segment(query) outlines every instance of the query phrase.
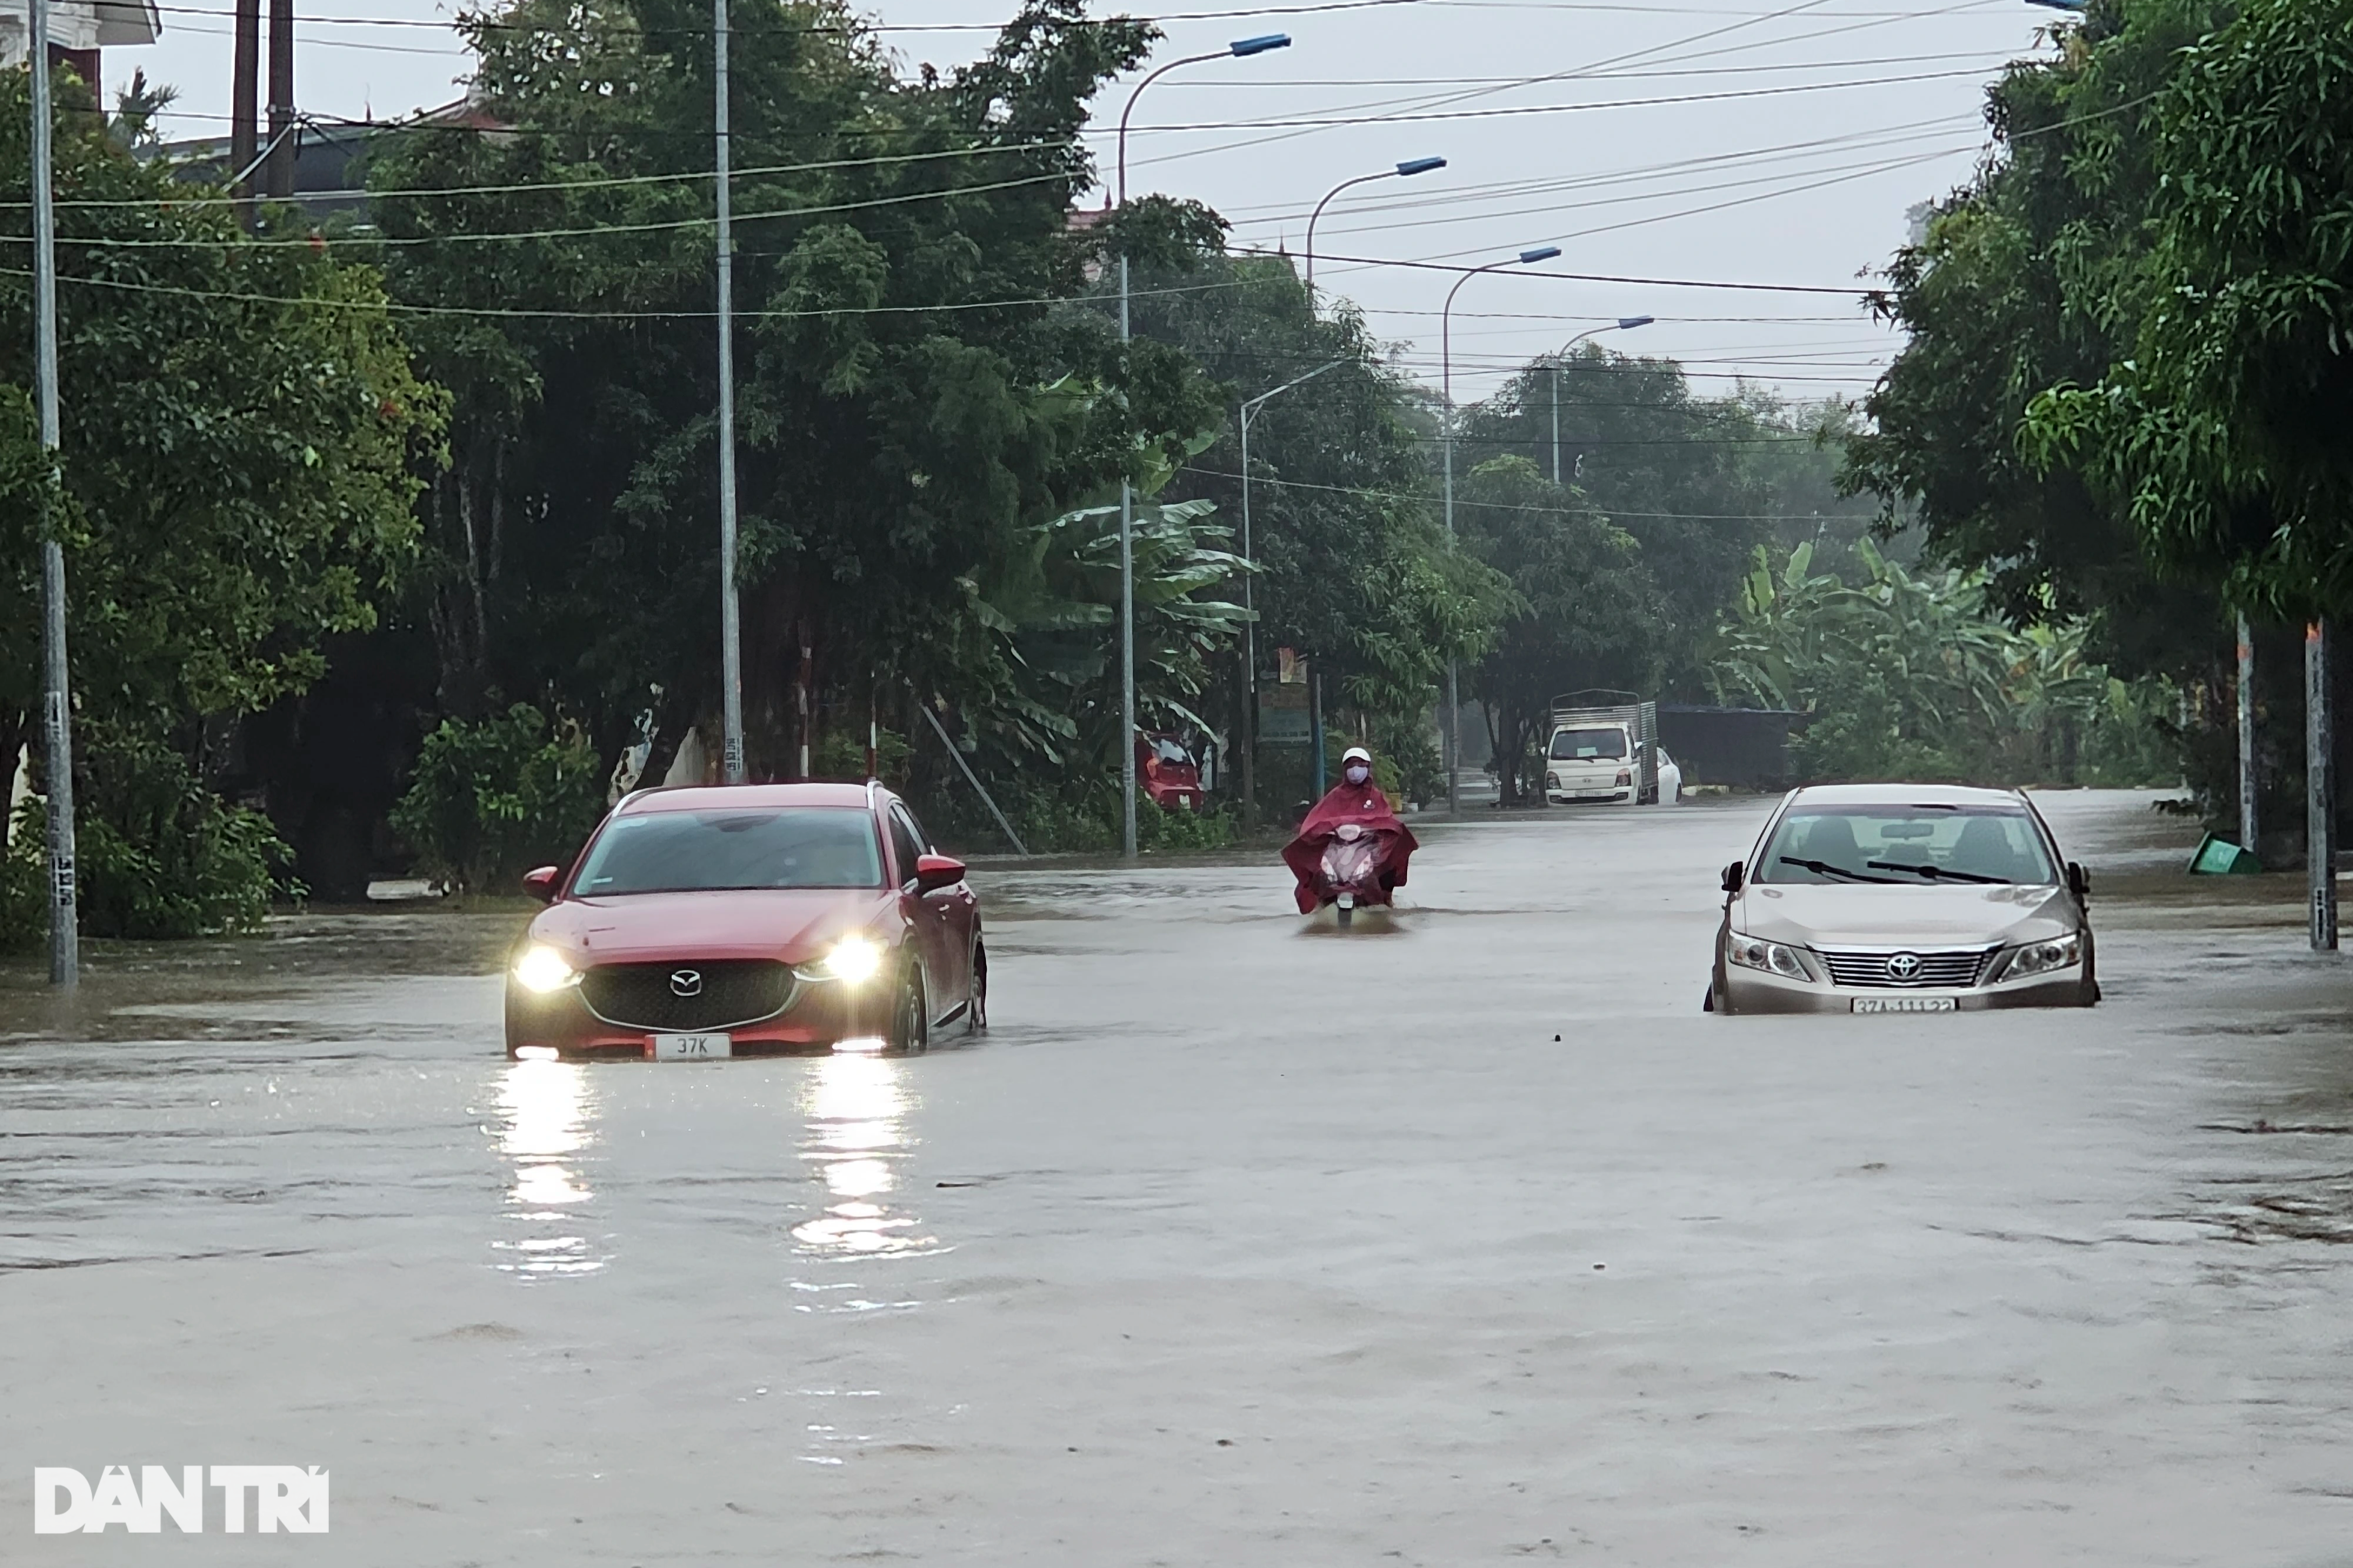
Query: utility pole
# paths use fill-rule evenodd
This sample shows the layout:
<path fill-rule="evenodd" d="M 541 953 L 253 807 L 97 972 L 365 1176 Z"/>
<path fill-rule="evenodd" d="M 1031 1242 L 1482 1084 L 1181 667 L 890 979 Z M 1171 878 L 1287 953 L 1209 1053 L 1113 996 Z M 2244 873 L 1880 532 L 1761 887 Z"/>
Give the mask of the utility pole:
<path fill-rule="evenodd" d="M 745 781 L 742 687 L 740 613 L 736 582 L 738 518 L 734 415 L 732 279 L 732 203 L 730 157 L 729 0 L 714 0 L 714 141 L 719 406 L 718 411 L 723 677 L 723 782 L 738 785 Z"/>
<path fill-rule="evenodd" d="M 1135 749 L 1137 708 L 1134 667 L 1133 523 L 1134 503 L 1132 478 L 1122 476 L 1119 550 L 1121 585 L 1121 731 L 1120 739 L 1123 856 L 1131 862 L 1138 857 Z M 1133 110 L 1145 89 L 1162 76 L 1182 67 L 1228 58 L 1247 58 L 1291 46 L 1289 35 L 1273 34 L 1236 40 L 1224 50 L 1183 58 L 1162 65 L 1146 75 L 1131 92 L 1120 120 L 1116 139 L 1116 202 L 1123 217 L 1127 213 L 1126 140 Z M 1131 270 L 1125 237 L 1122 237 L 1119 265 L 1120 301 L 1119 322 L 1124 379 L 1131 338 Z"/>
<path fill-rule="evenodd" d="M 263 190 L 271 197 L 283 200 L 294 195 L 296 169 L 294 133 L 295 101 L 294 0 L 270 0 L 269 51 L 269 154 L 262 179 Z"/>
<path fill-rule="evenodd" d="M 2237 616 L 2237 763 L 2240 826 L 2239 843 L 2250 853 L 2260 857 L 2260 830 L 2255 734 L 2255 656 L 2251 625 L 2243 613 Z"/>
<path fill-rule="evenodd" d="M 73 991 L 79 981 L 78 910 L 65 564 L 58 531 L 57 456 L 61 443 L 59 408 L 48 0 L 28 0 L 28 51 L 31 87 L 30 172 L 32 204 L 36 382 L 39 438 L 46 459 L 41 556 L 43 589 L 44 743 L 47 769 L 47 829 L 49 873 L 51 984 L 61 990 Z"/>
<path fill-rule="evenodd" d="M 258 157 L 258 89 L 259 70 L 261 19 L 259 0 L 236 0 L 234 29 L 232 104 L 229 146 L 229 171 L 237 177 L 232 194 L 239 198 L 250 198 L 253 187 L 248 173 Z M 250 200 L 240 200 L 239 218 L 249 226 L 254 218 Z"/>
<path fill-rule="evenodd" d="M 2318 616 L 2306 628 L 2307 793 L 2307 857 L 2310 896 L 2310 945 L 2314 951 L 2335 951 L 2338 945 L 2337 891 L 2335 873 L 2336 826 L 2336 783 L 2333 761 L 2334 734 L 2328 621 Z"/>

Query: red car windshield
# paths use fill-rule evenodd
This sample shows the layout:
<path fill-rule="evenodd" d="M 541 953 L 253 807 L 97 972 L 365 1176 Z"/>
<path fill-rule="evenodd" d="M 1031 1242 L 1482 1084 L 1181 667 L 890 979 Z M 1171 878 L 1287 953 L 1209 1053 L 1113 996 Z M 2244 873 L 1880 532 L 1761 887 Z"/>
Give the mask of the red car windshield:
<path fill-rule="evenodd" d="M 681 891 L 871 888 L 883 884 L 880 845 L 872 816 L 860 808 L 773 810 L 657 811 L 619 817 L 609 824 L 593 846 L 573 889 L 580 897 Z"/>

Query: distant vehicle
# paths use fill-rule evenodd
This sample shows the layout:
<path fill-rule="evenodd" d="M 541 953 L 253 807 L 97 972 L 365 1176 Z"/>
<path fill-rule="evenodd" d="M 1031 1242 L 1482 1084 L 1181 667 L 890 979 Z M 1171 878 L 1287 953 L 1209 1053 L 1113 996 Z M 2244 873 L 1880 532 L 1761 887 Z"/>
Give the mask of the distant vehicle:
<path fill-rule="evenodd" d="M 1812 786 L 1789 793 L 1760 834 L 1751 858 L 1724 868 L 1725 914 L 1718 934 L 1706 1007 L 1716 1012 L 1946 1012 L 2015 1006 L 2090 1006 L 2099 999 L 2094 939 L 2088 921 L 2089 877 L 2079 864 L 2063 860 L 2054 837 L 2031 803 L 2020 792 L 1903 784 Z"/>
<path fill-rule="evenodd" d="M 1199 811 L 1207 805 L 1199 763 L 1179 734 L 1172 731 L 1140 732 L 1135 743 L 1138 784 L 1154 804 L 1166 810 Z"/>
<path fill-rule="evenodd" d="M 1587 689 L 1554 699 L 1546 756 L 1545 800 L 1553 805 L 1600 804 L 1605 805 L 1675 804 L 1680 793 L 1680 769 L 1668 775 L 1663 769 L 1672 765 L 1658 746 L 1656 702 L 1639 700 L 1632 693 Z"/>
<path fill-rule="evenodd" d="M 619 1056 L 674 1061 L 821 1049 L 923 1049 L 935 1026 L 963 1021 L 970 1030 L 986 1027 L 988 971 L 979 911 L 961 861 L 935 853 L 906 805 L 880 784 L 801 784 L 656 789 L 628 795 L 607 816 L 570 869 L 543 866 L 524 877 L 525 887 L 550 906 L 533 919 L 512 956 L 506 981 L 505 1031 L 509 1056 Z"/>

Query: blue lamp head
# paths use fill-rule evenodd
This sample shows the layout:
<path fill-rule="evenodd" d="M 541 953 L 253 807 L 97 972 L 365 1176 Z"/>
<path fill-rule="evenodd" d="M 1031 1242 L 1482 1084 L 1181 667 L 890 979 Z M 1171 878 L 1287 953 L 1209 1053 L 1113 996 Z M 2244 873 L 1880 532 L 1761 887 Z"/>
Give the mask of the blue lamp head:
<path fill-rule="evenodd" d="M 1396 174 L 1400 176 L 1410 176 L 1447 167 L 1447 161 L 1444 157 L 1426 157 L 1401 162 L 1396 165 Z"/>
<path fill-rule="evenodd" d="M 1521 264 L 1530 264 L 1559 257 L 1563 253 L 1557 246 L 1533 248 L 1520 252 L 1517 258 Z"/>
<path fill-rule="evenodd" d="M 1293 41 L 1287 34 L 1272 34 L 1239 40 L 1229 44 L 1229 53 L 1236 58 L 1246 58 L 1261 53 L 1289 47 Z"/>
<path fill-rule="evenodd" d="M 1618 319 L 1617 329 L 1623 330 L 1631 330 L 1653 323 L 1654 318 L 1647 315 Z"/>

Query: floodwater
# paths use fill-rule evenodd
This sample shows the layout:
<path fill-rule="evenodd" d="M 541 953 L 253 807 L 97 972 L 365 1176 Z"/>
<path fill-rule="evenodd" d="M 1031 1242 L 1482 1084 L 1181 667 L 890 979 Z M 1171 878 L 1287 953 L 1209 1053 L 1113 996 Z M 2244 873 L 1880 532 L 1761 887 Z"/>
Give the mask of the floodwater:
<path fill-rule="evenodd" d="M 1538 1559 L 1651 1564 L 2348 1564 L 2353 1543 L 2353 1070 L 2345 965 L 2305 952 L 2297 879 L 2184 879 L 2190 834 L 2136 795 L 2047 796 L 2063 839 L 2094 868 L 2106 1004 L 2091 1014 L 1726 1019 L 1699 1014 L 1719 864 L 1747 853 L 1758 801 L 1430 827 L 1395 930 L 1306 934 L 1271 863 L 986 871 L 997 1026 L 923 1056 L 669 1065 L 504 1062 L 494 968 L 514 918 L 424 913 L 298 917 L 259 941 L 102 954 L 79 1003 L 58 1010 L 15 970 L 0 994 L 0 1558 L 13 1563 L 649 1564 L 1454 1564 Z M 320 1464 L 333 1477 L 330 1537 L 32 1535 L 33 1466 Z"/>

